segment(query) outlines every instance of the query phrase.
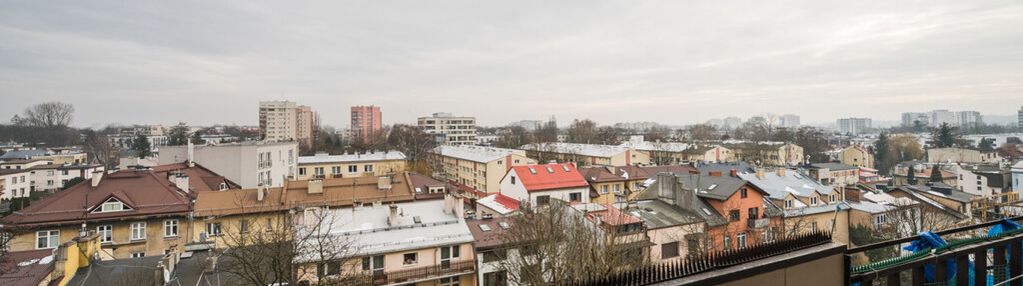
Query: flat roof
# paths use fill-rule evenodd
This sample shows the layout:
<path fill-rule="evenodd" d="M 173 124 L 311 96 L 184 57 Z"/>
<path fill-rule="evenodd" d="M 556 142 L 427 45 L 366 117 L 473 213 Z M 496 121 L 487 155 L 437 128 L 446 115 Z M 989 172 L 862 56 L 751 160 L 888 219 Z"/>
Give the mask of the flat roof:
<path fill-rule="evenodd" d="M 381 152 L 377 152 L 362 154 L 349 154 L 331 155 L 324 153 L 318 153 L 312 156 L 302 156 L 298 157 L 298 165 L 307 164 L 340 163 L 377 161 L 400 160 L 406 160 L 406 155 L 399 151 L 383 151 Z"/>

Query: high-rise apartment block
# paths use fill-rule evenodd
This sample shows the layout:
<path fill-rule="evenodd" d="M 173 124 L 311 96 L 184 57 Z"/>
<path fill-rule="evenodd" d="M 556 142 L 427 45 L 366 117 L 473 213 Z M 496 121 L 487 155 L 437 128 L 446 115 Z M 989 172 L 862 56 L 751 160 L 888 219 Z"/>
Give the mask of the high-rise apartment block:
<path fill-rule="evenodd" d="M 1018 126 L 1023 127 L 1023 107 L 1022 105 L 1020 109 L 1018 112 Z"/>
<path fill-rule="evenodd" d="M 786 114 L 779 117 L 779 126 L 782 127 L 793 128 L 798 127 L 802 124 L 800 122 L 800 118 L 798 115 L 790 114 Z"/>
<path fill-rule="evenodd" d="M 450 113 L 434 113 L 431 117 L 418 117 L 418 126 L 422 128 L 426 133 L 435 134 L 438 138 L 439 143 L 450 145 L 476 145 L 476 121 L 475 117 L 458 117 L 454 116 Z"/>
<path fill-rule="evenodd" d="M 930 113 L 910 112 L 906 112 L 902 114 L 902 118 L 901 122 L 902 126 L 914 126 L 917 124 L 924 126 L 930 125 Z"/>
<path fill-rule="evenodd" d="M 980 113 L 976 111 L 960 111 L 956 113 L 956 118 L 958 122 L 958 126 L 965 128 L 975 128 L 983 122 L 982 117 Z"/>
<path fill-rule="evenodd" d="M 837 120 L 838 129 L 840 133 L 847 134 L 857 134 L 862 133 L 871 128 L 872 122 L 870 118 L 843 118 Z"/>
<path fill-rule="evenodd" d="M 382 116 L 380 108 L 381 107 L 369 105 L 371 106 L 355 106 L 351 107 L 351 135 L 354 140 L 362 140 L 379 132 L 382 127 Z"/>
<path fill-rule="evenodd" d="M 930 114 L 930 122 L 932 126 L 940 126 L 947 123 L 952 126 L 957 126 L 959 122 L 956 117 L 956 113 L 948 110 L 933 110 Z"/>
<path fill-rule="evenodd" d="M 278 141 L 296 141 L 307 145 L 311 145 L 314 122 L 315 117 L 311 107 L 298 105 L 294 102 L 288 101 L 264 101 L 259 103 L 259 120 L 261 135 L 265 140 Z"/>

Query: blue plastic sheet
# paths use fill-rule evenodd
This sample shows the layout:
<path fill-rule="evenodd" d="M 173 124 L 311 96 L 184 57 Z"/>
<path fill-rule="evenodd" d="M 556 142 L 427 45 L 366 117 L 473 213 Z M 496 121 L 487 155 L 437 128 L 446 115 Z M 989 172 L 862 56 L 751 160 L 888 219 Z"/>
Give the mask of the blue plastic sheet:
<path fill-rule="evenodd" d="M 929 231 L 923 232 L 918 235 L 919 238 L 903 249 L 914 253 L 928 248 L 935 249 L 946 245 L 947 243 L 938 235 L 932 232 Z M 929 263 L 924 265 L 924 275 L 927 283 L 932 283 L 936 282 L 935 273 L 935 267 L 934 263 Z M 954 260 L 950 260 L 945 263 L 947 268 L 946 273 L 952 274 L 956 272 L 956 264 Z M 948 279 L 953 278 L 949 276 Z"/>

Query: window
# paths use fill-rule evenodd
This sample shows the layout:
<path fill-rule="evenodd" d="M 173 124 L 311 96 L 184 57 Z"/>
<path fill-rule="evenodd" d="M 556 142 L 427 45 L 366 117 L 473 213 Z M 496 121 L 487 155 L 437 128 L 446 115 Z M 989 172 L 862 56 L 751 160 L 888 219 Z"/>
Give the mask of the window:
<path fill-rule="evenodd" d="M 760 218 L 759 217 L 759 208 L 755 207 L 748 209 L 748 219 L 752 220 Z"/>
<path fill-rule="evenodd" d="M 362 270 L 367 271 L 372 271 L 373 275 L 383 274 L 384 264 L 384 255 L 377 255 L 379 256 L 365 257 L 362 258 Z"/>
<path fill-rule="evenodd" d="M 363 168 L 364 172 L 373 172 L 373 165 L 370 165 L 368 164 L 363 166 L 365 167 Z"/>
<path fill-rule="evenodd" d="M 812 221 L 814 222 L 811 222 L 811 230 L 815 230 L 814 231 L 818 230 L 818 225 L 816 221 Z"/>
<path fill-rule="evenodd" d="M 221 234 L 221 223 L 217 222 L 212 222 L 214 223 L 207 223 L 206 226 L 206 231 L 209 236 L 217 236 Z"/>
<path fill-rule="evenodd" d="M 732 221 L 739 221 L 740 219 L 740 214 L 739 210 L 730 210 L 729 213 L 729 220 Z"/>
<path fill-rule="evenodd" d="M 249 221 L 245 219 L 241 219 L 239 223 L 239 232 L 242 233 L 247 233 L 248 231 L 249 225 Z"/>
<path fill-rule="evenodd" d="M 746 247 L 746 234 L 744 233 L 738 233 L 736 237 L 737 243 L 737 247 L 741 249 Z"/>
<path fill-rule="evenodd" d="M 333 276 L 339 275 L 341 270 L 341 262 L 337 261 L 329 261 L 331 262 L 319 263 L 317 266 L 318 277 Z"/>
<path fill-rule="evenodd" d="M 835 194 L 831 194 L 829 197 L 829 202 L 833 203 L 836 202 L 836 196 Z"/>
<path fill-rule="evenodd" d="M 340 174 L 341 174 L 341 167 L 339 166 L 334 166 L 332 167 L 331 168 L 332 172 L 331 173 L 335 175 Z"/>
<path fill-rule="evenodd" d="M 615 184 L 613 190 L 616 193 L 620 193 L 621 191 L 621 185 L 619 184 Z"/>
<path fill-rule="evenodd" d="M 724 249 L 731 249 L 731 237 L 727 235 L 726 234 L 723 238 L 723 245 Z"/>
<path fill-rule="evenodd" d="M 131 208 L 125 205 L 121 202 L 115 198 L 111 198 L 106 201 L 98 208 L 92 212 L 113 212 L 118 211 L 131 210 Z"/>
<path fill-rule="evenodd" d="M 607 194 L 608 192 L 608 186 L 606 185 L 602 185 L 601 188 L 601 194 Z"/>
<path fill-rule="evenodd" d="M 810 197 L 810 204 L 814 206 L 817 205 L 818 201 L 818 198 L 816 197 Z"/>
<path fill-rule="evenodd" d="M 672 242 L 668 243 L 665 243 L 661 245 L 661 258 L 671 258 L 679 256 L 679 243 L 677 242 Z"/>
<path fill-rule="evenodd" d="M 57 248 L 59 245 L 59 238 L 60 230 L 48 230 L 44 231 L 36 231 L 36 240 L 37 242 L 36 249 Z"/>
<path fill-rule="evenodd" d="M 439 282 L 441 286 L 460 286 L 459 276 L 455 276 L 453 277 L 449 277 L 441 278 Z"/>
<path fill-rule="evenodd" d="M 580 202 L 582 197 L 581 193 L 577 192 L 575 192 L 569 194 L 569 200 L 572 202 Z"/>
<path fill-rule="evenodd" d="M 510 181 L 512 185 L 515 185 L 516 183 L 516 177 L 514 176 L 510 176 Z"/>
<path fill-rule="evenodd" d="M 484 251 L 482 253 L 482 259 L 484 263 L 491 262 L 500 261 L 504 260 L 507 256 L 506 251 L 503 249 L 496 249 L 498 250 Z"/>
<path fill-rule="evenodd" d="M 487 285 L 504 286 L 508 285 L 507 278 L 507 273 L 504 271 L 497 271 L 495 272 L 488 272 L 483 274 L 483 281 L 482 285 Z"/>
<path fill-rule="evenodd" d="M 325 175 L 324 174 L 324 168 L 322 167 L 315 167 L 314 170 L 314 175 L 319 176 Z"/>
<path fill-rule="evenodd" d="M 300 176 L 302 176 L 306 175 L 307 171 L 306 172 L 306 168 L 298 168 L 298 172 Z"/>
<path fill-rule="evenodd" d="M 784 207 L 787 208 L 791 208 L 793 207 L 793 203 L 792 200 L 785 200 L 784 203 Z"/>
<path fill-rule="evenodd" d="M 748 196 L 748 190 L 745 188 L 741 188 L 740 191 L 741 198 L 747 198 Z"/>
<path fill-rule="evenodd" d="M 418 260 L 418 255 L 415 251 L 411 253 L 407 253 L 403 254 L 403 265 L 414 265 L 418 263 L 417 258 Z"/>
<path fill-rule="evenodd" d="M 356 173 L 358 170 L 358 166 L 356 165 L 349 165 L 348 168 L 348 172 L 351 173 Z"/>
<path fill-rule="evenodd" d="M 545 205 L 549 204 L 550 198 L 550 196 L 548 195 L 544 195 L 542 196 L 538 196 L 536 197 L 536 201 L 537 205 Z"/>
<path fill-rule="evenodd" d="M 879 214 L 874 217 L 874 223 L 876 228 L 880 228 L 882 226 L 887 222 L 887 218 L 886 214 Z"/>
<path fill-rule="evenodd" d="M 174 237 L 178 236 L 178 220 L 174 219 L 172 220 L 165 220 L 164 223 L 164 237 Z"/>
<path fill-rule="evenodd" d="M 103 243 L 108 243 L 112 242 L 112 226 L 110 225 L 103 225 L 97 227 L 96 230 L 99 236 L 100 242 Z"/>
<path fill-rule="evenodd" d="M 457 260 L 460 256 L 460 245 L 455 245 L 453 246 L 446 246 L 440 248 L 441 252 L 441 268 L 449 268 L 452 260 Z"/>
<path fill-rule="evenodd" d="M 146 223 L 144 222 L 137 222 L 131 224 L 131 240 L 145 240 L 146 238 Z"/>

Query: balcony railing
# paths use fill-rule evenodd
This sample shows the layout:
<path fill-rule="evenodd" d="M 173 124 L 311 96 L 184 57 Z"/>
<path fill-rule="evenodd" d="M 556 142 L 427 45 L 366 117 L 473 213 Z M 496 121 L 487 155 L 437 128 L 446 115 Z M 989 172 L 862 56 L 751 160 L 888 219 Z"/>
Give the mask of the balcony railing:
<path fill-rule="evenodd" d="M 764 219 L 748 219 L 748 227 L 751 228 L 763 228 L 769 226 L 770 222 L 770 220 L 766 218 L 762 218 Z"/>
<path fill-rule="evenodd" d="M 400 270 L 373 274 L 372 279 L 374 285 L 380 285 L 418 281 L 433 278 L 438 278 L 449 275 L 471 272 L 475 270 L 476 260 L 462 260 L 455 262 L 446 262 L 442 264 Z"/>

